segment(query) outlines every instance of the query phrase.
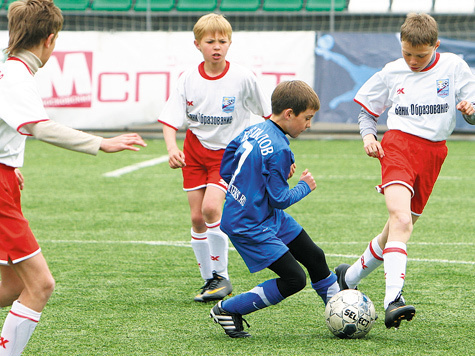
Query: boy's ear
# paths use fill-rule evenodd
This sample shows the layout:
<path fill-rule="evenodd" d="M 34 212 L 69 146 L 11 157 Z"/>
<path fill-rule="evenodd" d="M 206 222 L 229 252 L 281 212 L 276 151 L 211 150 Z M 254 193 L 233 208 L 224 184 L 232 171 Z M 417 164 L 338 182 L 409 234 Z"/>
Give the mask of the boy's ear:
<path fill-rule="evenodd" d="M 54 41 L 56 35 L 54 34 L 50 34 L 45 41 L 45 45 L 48 49 L 51 46 Z"/>
<path fill-rule="evenodd" d="M 289 108 L 284 110 L 284 115 L 283 115 L 285 119 L 289 119 L 291 118 L 293 113 L 293 109 Z"/>
<path fill-rule="evenodd" d="M 195 39 L 194 42 L 195 47 L 199 50 L 201 51 L 201 49 L 198 41 Z"/>

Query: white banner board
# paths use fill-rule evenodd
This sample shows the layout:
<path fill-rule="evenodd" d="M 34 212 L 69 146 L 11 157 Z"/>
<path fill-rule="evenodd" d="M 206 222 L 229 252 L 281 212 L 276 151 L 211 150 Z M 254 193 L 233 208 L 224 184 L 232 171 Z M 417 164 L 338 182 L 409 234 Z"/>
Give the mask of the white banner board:
<path fill-rule="evenodd" d="M 49 61 L 36 75 L 41 94 L 50 118 L 71 127 L 81 129 L 123 129 L 131 126 L 156 122 L 160 112 L 179 76 L 185 69 L 199 64 L 203 57 L 193 44 L 194 39 L 192 32 L 63 32 L 59 34 L 53 54 Z M 235 62 L 250 68 L 257 76 L 266 93 L 270 96 L 276 84 L 284 80 L 299 79 L 305 81 L 313 87 L 315 32 L 234 32 L 232 42 L 227 58 L 231 63 Z M 0 30 L 0 45 L 2 49 L 8 45 L 8 33 Z"/>

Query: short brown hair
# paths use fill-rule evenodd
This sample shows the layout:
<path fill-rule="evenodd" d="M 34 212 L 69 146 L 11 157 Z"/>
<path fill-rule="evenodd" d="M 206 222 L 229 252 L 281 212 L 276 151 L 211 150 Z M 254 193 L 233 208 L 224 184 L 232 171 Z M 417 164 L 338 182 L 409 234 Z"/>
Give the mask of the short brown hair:
<path fill-rule="evenodd" d="M 275 89 L 271 97 L 272 109 L 272 113 L 277 115 L 282 113 L 285 110 L 291 108 L 296 116 L 308 109 L 312 109 L 316 111 L 320 110 L 320 101 L 317 94 L 315 92 L 307 83 L 299 80 L 295 80 L 293 81 L 285 81 L 278 84 Z"/>
<path fill-rule="evenodd" d="M 63 23 L 63 17 L 60 9 L 56 6 L 52 0 L 17 0 L 10 4 L 8 11 L 8 19 L 9 41 L 6 51 L 9 55 L 20 49 L 30 49 L 38 44 L 43 40 L 47 39 L 50 34 L 56 34 L 62 29 Z"/>
<path fill-rule="evenodd" d="M 224 16 L 220 14 L 211 13 L 201 17 L 194 26 L 193 30 L 195 38 L 199 43 L 203 37 L 207 33 L 218 33 L 226 35 L 231 41 L 232 33 L 232 27 L 228 20 Z"/>
<path fill-rule="evenodd" d="M 423 45 L 435 46 L 437 42 L 438 38 L 438 25 L 434 18 L 427 14 L 423 14 L 409 13 L 407 16 L 405 21 L 401 27 L 400 37 L 402 42 L 403 41 L 407 42 L 416 47 Z"/>

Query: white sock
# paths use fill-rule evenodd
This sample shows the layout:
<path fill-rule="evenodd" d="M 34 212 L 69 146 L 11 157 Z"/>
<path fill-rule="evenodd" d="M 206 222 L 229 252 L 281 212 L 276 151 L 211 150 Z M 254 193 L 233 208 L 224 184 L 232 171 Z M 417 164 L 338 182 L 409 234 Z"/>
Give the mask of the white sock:
<path fill-rule="evenodd" d="M 199 266 L 201 275 L 204 280 L 210 279 L 213 277 L 210 256 L 209 244 L 206 233 L 195 233 L 191 228 L 191 244 L 197 261 Z"/>
<path fill-rule="evenodd" d="M 1 334 L 0 341 L 0 356 L 14 356 L 21 355 L 32 334 L 36 327 L 41 315 L 41 312 L 37 312 L 23 305 L 18 300 L 13 302 L 11 309 L 5 320 Z"/>
<path fill-rule="evenodd" d="M 383 263 L 383 251 L 379 245 L 378 241 L 380 234 L 371 241 L 359 260 L 354 263 L 347 271 L 345 276 L 345 280 L 349 288 L 354 288 L 358 285 L 361 280 L 367 276 L 378 267 Z"/>
<path fill-rule="evenodd" d="M 394 301 L 402 290 L 405 280 L 407 257 L 407 248 L 405 243 L 397 241 L 392 241 L 387 243 L 383 252 L 384 256 L 384 267 L 386 282 L 386 289 L 384 303 L 384 308 L 386 309 L 390 303 Z"/>
<path fill-rule="evenodd" d="M 224 278 L 229 279 L 228 270 L 228 254 L 229 244 L 228 237 L 225 233 L 221 231 L 220 226 L 220 221 L 210 224 L 206 224 L 208 228 L 207 233 L 209 244 L 211 262 L 212 270 Z"/>

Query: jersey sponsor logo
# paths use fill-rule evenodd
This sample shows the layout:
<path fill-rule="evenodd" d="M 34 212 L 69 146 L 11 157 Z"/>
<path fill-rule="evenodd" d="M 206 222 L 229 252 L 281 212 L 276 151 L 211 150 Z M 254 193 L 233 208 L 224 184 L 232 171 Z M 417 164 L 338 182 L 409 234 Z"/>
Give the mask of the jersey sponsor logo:
<path fill-rule="evenodd" d="M 0 74 L 0 79 L 2 79 L 4 75 L 1 71 Z"/>
<path fill-rule="evenodd" d="M 222 108 L 223 112 L 228 113 L 230 113 L 234 111 L 235 107 L 235 103 L 236 101 L 235 97 L 223 97 L 222 106 Z"/>
<path fill-rule="evenodd" d="M 434 115 L 448 112 L 449 108 L 449 104 L 445 103 L 446 104 L 411 104 L 409 107 L 396 105 L 394 111 L 395 115 L 406 116 L 412 115 L 410 116 Z"/>
<path fill-rule="evenodd" d="M 194 106 L 193 101 L 186 101 L 186 105 L 189 106 Z"/>
<path fill-rule="evenodd" d="M 406 94 L 404 92 L 404 88 L 399 88 L 397 91 L 397 95 L 404 94 Z"/>
<path fill-rule="evenodd" d="M 229 117 L 221 116 L 211 116 L 200 114 L 202 113 L 194 114 L 188 113 L 187 116 L 188 117 L 190 121 L 197 122 L 204 125 L 226 125 L 231 124 L 233 120 L 233 116 L 227 116 Z"/>
<path fill-rule="evenodd" d="M 449 79 L 440 79 L 438 80 L 437 81 L 437 95 L 440 97 L 447 97 L 449 94 Z"/>

